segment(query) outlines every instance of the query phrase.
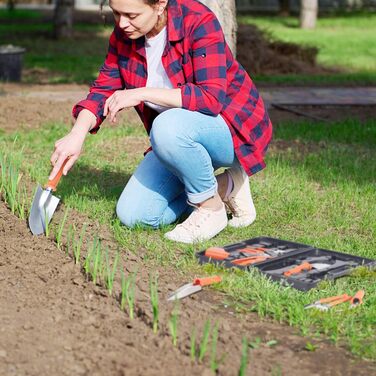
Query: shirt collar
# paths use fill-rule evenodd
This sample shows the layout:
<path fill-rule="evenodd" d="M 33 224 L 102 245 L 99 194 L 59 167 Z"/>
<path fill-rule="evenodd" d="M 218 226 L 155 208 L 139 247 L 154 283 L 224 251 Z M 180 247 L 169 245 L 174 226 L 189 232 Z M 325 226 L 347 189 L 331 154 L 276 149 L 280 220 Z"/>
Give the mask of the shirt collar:
<path fill-rule="evenodd" d="M 183 16 L 181 7 L 180 0 L 169 0 L 167 9 L 168 13 L 167 29 L 168 31 L 168 38 L 170 42 L 182 40 L 184 36 L 183 20 Z"/>

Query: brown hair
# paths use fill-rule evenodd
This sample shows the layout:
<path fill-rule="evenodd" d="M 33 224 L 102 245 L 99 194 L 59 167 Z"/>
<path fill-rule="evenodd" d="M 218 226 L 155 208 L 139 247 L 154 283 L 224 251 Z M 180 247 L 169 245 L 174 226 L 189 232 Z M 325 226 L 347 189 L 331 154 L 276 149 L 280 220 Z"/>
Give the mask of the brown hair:
<path fill-rule="evenodd" d="M 157 3 L 158 3 L 159 0 L 142 0 L 149 5 L 153 5 Z M 100 5 L 101 12 L 103 9 L 103 7 L 107 1 L 108 0 L 101 0 Z"/>

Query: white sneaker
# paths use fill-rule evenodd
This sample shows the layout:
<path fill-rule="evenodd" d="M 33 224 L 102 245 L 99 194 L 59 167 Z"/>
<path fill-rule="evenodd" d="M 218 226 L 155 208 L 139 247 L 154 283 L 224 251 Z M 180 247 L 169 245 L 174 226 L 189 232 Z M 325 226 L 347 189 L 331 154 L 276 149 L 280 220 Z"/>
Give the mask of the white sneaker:
<path fill-rule="evenodd" d="M 238 166 L 226 170 L 232 179 L 234 186 L 232 191 L 227 198 L 223 200 L 229 210 L 232 214 L 232 219 L 227 223 L 233 227 L 244 227 L 249 225 L 255 221 L 256 217 L 256 212 L 250 189 L 249 178 L 242 167 Z"/>
<path fill-rule="evenodd" d="M 194 205 L 195 208 L 191 215 L 182 223 L 178 225 L 171 231 L 167 232 L 164 236 L 170 240 L 185 243 L 194 243 L 210 239 L 223 230 L 227 225 L 228 221 L 225 205 L 219 210 L 215 211 L 206 209 L 202 207 L 198 207 Z"/>

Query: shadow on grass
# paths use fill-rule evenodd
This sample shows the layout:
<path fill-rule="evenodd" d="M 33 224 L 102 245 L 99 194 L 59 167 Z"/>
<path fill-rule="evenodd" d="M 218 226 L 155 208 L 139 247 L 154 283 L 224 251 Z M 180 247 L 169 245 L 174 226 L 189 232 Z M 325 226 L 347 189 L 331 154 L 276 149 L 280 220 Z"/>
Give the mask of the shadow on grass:
<path fill-rule="evenodd" d="M 59 194 L 62 199 L 81 198 L 88 198 L 93 201 L 100 200 L 104 200 L 109 202 L 113 202 L 117 201 L 120 195 L 131 176 L 131 174 L 127 173 L 110 171 L 108 168 L 98 169 L 78 161 L 76 165 L 67 176 L 63 177 L 59 186 Z"/>
<path fill-rule="evenodd" d="M 285 164 L 297 171 L 305 171 L 309 178 L 323 185 L 338 183 L 346 184 L 352 182 L 359 186 L 371 186 L 376 184 L 376 119 L 363 123 L 350 120 L 339 123 L 327 124 L 310 122 L 299 124 L 280 124 L 275 129 L 275 140 L 271 147 L 271 157 L 276 163 Z"/>

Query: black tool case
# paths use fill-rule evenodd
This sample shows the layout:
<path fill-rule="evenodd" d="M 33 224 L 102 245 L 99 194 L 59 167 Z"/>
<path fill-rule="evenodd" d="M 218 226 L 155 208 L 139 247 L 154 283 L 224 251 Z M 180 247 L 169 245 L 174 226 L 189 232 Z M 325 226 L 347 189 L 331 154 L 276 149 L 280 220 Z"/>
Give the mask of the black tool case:
<path fill-rule="evenodd" d="M 257 268 L 263 273 L 268 276 L 273 280 L 278 281 L 285 285 L 289 285 L 301 291 L 307 291 L 317 286 L 318 283 L 323 280 L 332 280 L 350 274 L 355 267 L 362 266 L 366 266 L 372 268 L 376 267 L 376 260 L 369 259 L 339 252 L 317 248 L 309 245 L 268 237 L 258 237 L 222 247 L 227 252 L 230 254 L 230 258 L 223 260 L 216 260 L 205 256 L 205 250 L 198 252 L 196 255 L 200 263 L 211 263 L 226 267 L 236 267 L 245 270 L 252 268 Z M 269 252 L 269 258 L 261 262 L 246 266 L 234 265 L 232 260 L 247 257 L 239 251 L 247 247 L 262 248 Z M 321 265 L 319 269 L 314 268 L 307 270 L 288 276 L 283 274 L 294 268 L 307 262 L 313 265 Z M 328 266 L 323 268 L 323 263 Z"/>

